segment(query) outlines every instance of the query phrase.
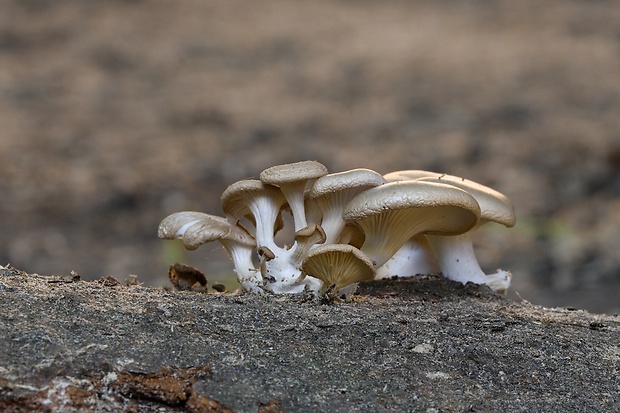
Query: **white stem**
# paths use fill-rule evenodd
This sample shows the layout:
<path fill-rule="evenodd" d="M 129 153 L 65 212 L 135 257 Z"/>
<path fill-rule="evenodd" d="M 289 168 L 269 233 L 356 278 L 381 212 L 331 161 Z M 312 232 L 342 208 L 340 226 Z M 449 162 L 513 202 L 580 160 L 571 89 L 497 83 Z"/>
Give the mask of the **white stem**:
<path fill-rule="evenodd" d="M 293 259 L 293 249 L 287 250 L 278 248 L 278 251 L 272 251 L 276 256 L 272 259 L 265 261 L 263 277 L 266 282 L 266 288 L 278 294 L 287 293 L 295 293 L 302 292 L 305 287 L 301 271 L 295 263 Z"/>
<path fill-rule="evenodd" d="M 345 224 L 343 220 L 340 216 L 336 216 L 329 214 L 324 216 L 321 225 L 325 232 L 326 236 L 325 244 L 334 244 L 340 242 L 340 237 L 344 228 Z"/>
<path fill-rule="evenodd" d="M 307 181 L 301 181 L 288 184 L 282 184 L 280 188 L 290 207 L 294 219 L 295 231 L 297 231 L 307 226 L 307 222 L 305 214 L 304 193 Z"/>
<path fill-rule="evenodd" d="M 253 247 L 238 245 L 237 243 L 226 240 L 221 240 L 221 242 L 228 253 L 233 263 L 235 271 L 237 275 L 237 280 L 245 291 L 260 292 L 263 281 L 260 271 L 256 267 L 252 260 Z"/>
<path fill-rule="evenodd" d="M 431 249 L 429 243 L 424 235 L 419 235 L 409 240 L 384 264 L 378 268 L 375 278 L 380 279 L 390 278 L 394 276 L 405 277 L 412 277 L 419 274 L 433 274 L 439 272 L 439 267 Z"/>
<path fill-rule="evenodd" d="M 463 284 L 470 282 L 477 284 L 485 284 L 496 291 L 505 291 L 510 285 L 511 276 L 509 272 L 500 270 L 496 273 L 487 275 L 481 269 L 475 254 L 472 242 L 472 230 L 464 234 L 455 236 L 447 236 L 429 235 L 427 236 L 434 254 L 438 261 L 441 272 L 446 278 L 460 282 Z"/>
<path fill-rule="evenodd" d="M 274 242 L 274 231 L 275 223 L 280 212 L 279 206 L 268 197 L 264 196 L 265 197 L 259 197 L 251 202 L 248 205 L 256 223 L 256 231 L 255 235 L 257 248 L 266 247 L 275 252 L 275 250 L 280 249 Z"/>
<path fill-rule="evenodd" d="M 480 267 L 475 255 L 471 237 L 469 232 L 461 235 L 449 236 L 428 235 L 427 236 L 434 254 L 438 261 L 441 272 L 446 278 L 464 283 L 473 282 L 477 284 L 484 284 L 486 280 L 486 276 Z"/>

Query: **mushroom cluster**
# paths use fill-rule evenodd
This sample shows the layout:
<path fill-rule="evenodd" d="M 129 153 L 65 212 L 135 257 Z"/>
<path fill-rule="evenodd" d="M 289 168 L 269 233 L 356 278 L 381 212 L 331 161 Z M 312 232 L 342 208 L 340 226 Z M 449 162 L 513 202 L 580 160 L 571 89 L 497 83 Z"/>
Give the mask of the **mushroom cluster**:
<path fill-rule="evenodd" d="M 515 224 L 514 208 L 508 198 L 493 189 L 459 177 L 433 172 L 418 170 L 397 171 L 383 175 L 369 169 L 356 169 L 330 174 L 325 166 L 315 160 L 274 166 L 261 172 L 258 179 L 246 179 L 233 183 L 221 195 L 221 204 L 225 217 L 192 211 L 177 212 L 166 217 L 160 224 L 158 234 L 161 239 L 181 239 L 185 248 L 192 250 L 207 242 L 219 241 L 231 257 L 239 283 L 246 292 L 298 293 L 308 288 L 320 296 L 329 298 L 353 292 L 358 282 L 395 276 L 410 277 L 419 274 L 440 273 L 447 278 L 464 283 L 485 284 L 495 291 L 505 292 L 511 281 L 511 272 L 500 270 L 491 274 L 485 274 L 476 260 L 471 237 L 478 227 L 488 222 L 497 222 L 509 228 Z M 289 245 L 276 242 L 276 235 L 285 225 L 283 214 L 289 211 L 293 218 L 294 234 Z"/>

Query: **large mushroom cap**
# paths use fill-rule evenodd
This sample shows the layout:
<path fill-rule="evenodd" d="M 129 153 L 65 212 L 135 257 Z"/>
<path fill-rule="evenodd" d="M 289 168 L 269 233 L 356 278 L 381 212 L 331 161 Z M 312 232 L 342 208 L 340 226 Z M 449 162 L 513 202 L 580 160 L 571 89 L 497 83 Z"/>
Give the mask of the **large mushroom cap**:
<path fill-rule="evenodd" d="M 516 217 L 513 204 L 505 195 L 493 189 L 470 180 L 451 175 L 443 174 L 436 178 L 428 177 L 423 177 L 418 180 L 426 182 L 445 183 L 457 187 L 467 192 L 474 197 L 480 206 L 481 214 L 481 220 L 486 221 L 493 221 L 504 225 L 507 227 L 511 227 L 515 225 Z"/>
<path fill-rule="evenodd" d="M 312 276 L 319 279 L 324 282 L 324 287 L 329 287 L 334 286 L 333 289 L 336 293 L 343 287 L 357 282 L 373 280 L 375 272 L 372 261 L 358 249 L 350 245 L 342 244 L 329 244 L 317 247 L 309 252 L 303 262 L 301 267 L 304 274 Z"/>
<path fill-rule="evenodd" d="M 408 240 L 414 236 L 422 233 L 444 235 L 455 235 L 467 232 L 477 224 L 480 214 L 480 209 L 475 199 L 465 191 L 450 185 L 411 180 L 391 183 L 369 189 L 351 200 L 345 208 L 343 215 L 344 220 L 349 223 L 354 223 L 362 229 L 366 237 L 361 249 L 371 258 L 377 267 L 382 265 Z"/>
<path fill-rule="evenodd" d="M 309 180 L 318 178 L 327 174 L 328 170 L 324 165 L 317 161 L 303 161 L 294 163 L 273 166 L 268 168 L 261 172 L 259 178 L 263 183 L 278 186 L 292 182 Z"/>
<path fill-rule="evenodd" d="M 406 213 L 411 210 L 422 210 L 429 220 L 435 222 L 433 226 L 429 228 L 424 232 L 453 234 L 465 232 L 473 227 L 477 221 L 480 214 L 480 209 L 475 199 L 466 192 L 451 185 L 418 181 L 402 181 L 390 183 L 367 190 L 356 197 L 348 203 L 343 214 L 345 222 L 359 222 L 373 217 L 389 215 L 398 216 L 400 212 Z"/>

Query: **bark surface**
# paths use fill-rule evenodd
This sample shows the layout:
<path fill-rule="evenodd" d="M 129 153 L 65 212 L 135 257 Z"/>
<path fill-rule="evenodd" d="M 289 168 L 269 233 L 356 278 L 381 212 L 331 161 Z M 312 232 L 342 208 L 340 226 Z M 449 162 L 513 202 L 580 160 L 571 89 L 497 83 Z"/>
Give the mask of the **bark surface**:
<path fill-rule="evenodd" d="M 44 411 L 219 412 L 357 412 L 572 411 L 609 412 L 620 406 L 620 318 L 616 315 L 597 315 L 570 308 L 545 308 L 499 298 L 484 287 L 464 286 L 434 276 L 408 280 L 384 280 L 363 284 L 351 301 L 328 304 L 317 302 L 307 295 L 268 296 L 170 291 L 137 285 L 127 286 L 110 277 L 95 281 L 81 281 L 78 277 L 51 277 L 27 274 L 9 267 L 0 271 L 0 410 L 8 412 Z"/>

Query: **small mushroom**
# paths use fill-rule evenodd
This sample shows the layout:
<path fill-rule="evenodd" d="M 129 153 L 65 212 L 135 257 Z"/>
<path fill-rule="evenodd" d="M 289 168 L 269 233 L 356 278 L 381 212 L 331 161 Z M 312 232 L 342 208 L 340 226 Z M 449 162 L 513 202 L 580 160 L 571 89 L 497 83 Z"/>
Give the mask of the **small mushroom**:
<path fill-rule="evenodd" d="M 254 238 L 239 226 L 233 225 L 225 218 L 194 211 L 186 211 L 172 214 L 165 218 L 160 224 L 158 231 L 158 236 L 163 239 L 181 239 L 185 248 L 189 250 L 194 250 L 202 244 L 213 241 L 219 241 L 232 259 L 237 277 L 244 290 L 249 291 L 257 291 L 262 283 L 259 272 L 255 268 L 252 258 L 252 254 L 256 244 Z"/>
<path fill-rule="evenodd" d="M 293 255 L 293 260 L 300 265 L 303 259 L 313 246 L 318 244 L 322 244 L 326 242 L 326 235 L 321 225 L 313 224 L 305 227 L 295 233 L 295 249 Z"/>
<path fill-rule="evenodd" d="M 313 202 L 313 206 L 319 209 L 322 217 L 321 224 L 326 234 L 326 243 L 329 244 L 341 242 L 340 237 L 346 222 L 342 218 L 342 213 L 347 203 L 358 194 L 366 190 L 383 184 L 387 182 L 380 174 L 369 169 L 360 168 L 342 172 L 329 174 L 319 178 L 315 181 L 308 195 Z"/>
<path fill-rule="evenodd" d="M 223 193 L 221 197 L 221 202 L 222 208 L 231 223 L 236 224 L 241 218 L 251 214 L 256 228 L 255 236 L 257 247 L 265 246 L 272 250 L 278 249 L 274 242 L 274 234 L 277 227 L 278 218 L 282 207 L 286 201 L 282 194 L 277 188 L 268 185 L 264 185 L 261 181 L 248 179 L 235 182 L 228 187 Z"/>
<path fill-rule="evenodd" d="M 467 232 L 460 235 L 451 236 L 431 235 L 427 237 L 434 253 L 438 260 L 441 272 L 446 277 L 463 283 L 472 282 L 478 284 L 485 284 L 495 291 L 505 292 L 511 283 L 511 272 L 500 270 L 492 274 L 485 274 L 481 268 L 475 255 L 472 240 L 475 230 L 485 223 L 494 222 L 510 227 L 515 226 L 516 218 L 512 202 L 503 194 L 490 188 L 472 181 L 450 175 L 442 175 L 437 178 L 422 178 L 418 181 L 448 184 L 466 191 L 475 198 L 480 206 L 481 214 L 480 219 L 476 225 Z"/>
<path fill-rule="evenodd" d="M 300 162 L 273 166 L 262 171 L 259 176 L 260 181 L 266 184 L 279 187 L 290 207 L 293 215 L 296 232 L 308 225 L 305 214 L 304 198 L 304 194 L 308 181 L 318 178 L 327 174 L 328 172 L 326 167 L 317 161 L 304 161 Z"/>
<path fill-rule="evenodd" d="M 373 263 L 368 257 L 355 247 L 345 244 L 327 244 L 312 249 L 305 258 L 302 264 L 302 272 L 307 275 L 317 278 L 323 282 L 323 286 L 319 292 L 320 295 L 337 296 L 341 289 L 359 282 L 373 280 L 375 273 Z"/>
<path fill-rule="evenodd" d="M 343 215 L 345 222 L 354 223 L 359 226 L 365 235 L 365 241 L 360 250 L 370 257 L 376 267 L 382 266 L 410 239 L 419 234 L 427 233 L 444 234 L 461 234 L 472 228 L 478 221 L 480 210 L 476 200 L 466 192 L 450 185 L 416 181 L 402 181 L 389 183 L 369 189 L 352 199 L 345 208 Z"/>

